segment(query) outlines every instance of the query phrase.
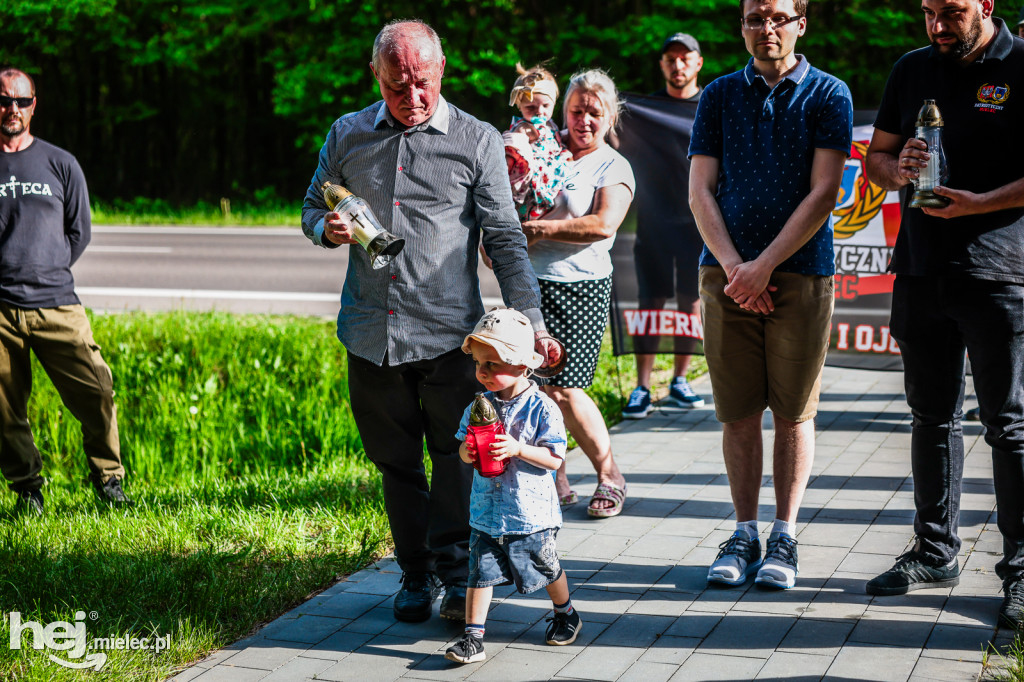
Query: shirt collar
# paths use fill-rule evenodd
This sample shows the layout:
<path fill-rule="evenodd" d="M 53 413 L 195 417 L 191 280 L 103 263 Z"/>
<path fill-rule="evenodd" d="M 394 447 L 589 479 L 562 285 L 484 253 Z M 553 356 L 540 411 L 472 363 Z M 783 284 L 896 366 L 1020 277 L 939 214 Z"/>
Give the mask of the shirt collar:
<path fill-rule="evenodd" d="M 797 54 L 798 63 L 796 67 L 780 81 L 780 84 L 785 81 L 790 81 L 795 86 L 801 85 L 808 73 L 810 67 L 809 62 L 803 54 Z M 752 56 L 743 71 L 745 81 L 748 86 L 752 86 L 759 79 L 764 82 L 763 77 L 758 73 L 754 67 L 754 60 Z"/>
<path fill-rule="evenodd" d="M 1013 46 L 1013 35 L 1008 28 L 1003 20 L 997 17 L 993 17 L 996 32 L 994 38 L 983 52 L 974 63 L 981 63 L 987 60 L 992 59 L 1002 60 L 1008 56 Z M 934 46 L 929 46 L 929 58 L 934 59 L 940 59 L 941 55 L 937 51 Z"/>
<path fill-rule="evenodd" d="M 492 393 L 495 402 L 505 411 L 521 402 L 529 395 L 531 395 L 538 390 L 538 384 L 530 378 L 529 385 L 524 391 L 507 401 L 505 401 L 499 398 L 496 393 Z"/>
<path fill-rule="evenodd" d="M 449 105 L 443 96 L 439 95 L 437 107 L 431 118 L 420 124 L 408 128 L 409 131 L 425 130 L 431 128 L 443 134 L 447 134 L 449 129 L 450 117 Z M 385 123 L 394 128 L 405 129 L 393 116 L 387 107 L 386 103 L 381 101 L 373 126 L 377 130 Z"/>

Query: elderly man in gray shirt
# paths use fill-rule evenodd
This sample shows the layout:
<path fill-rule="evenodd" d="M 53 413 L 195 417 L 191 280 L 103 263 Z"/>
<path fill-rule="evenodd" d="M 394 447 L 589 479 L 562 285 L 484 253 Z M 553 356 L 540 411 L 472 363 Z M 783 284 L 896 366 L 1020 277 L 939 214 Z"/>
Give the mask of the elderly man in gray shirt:
<path fill-rule="evenodd" d="M 341 184 L 368 203 L 387 231 L 405 240 L 405 248 L 387 266 L 374 270 L 364 249 L 351 247 L 338 320 L 338 337 L 348 351 L 348 379 L 352 409 L 367 455 L 382 474 L 386 507 L 403 585 L 394 601 L 394 616 L 413 623 L 429 618 L 439 579 L 446 587 L 440 615 L 463 620 L 468 569 L 468 504 L 473 470 L 460 461 L 455 437 L 463 410 L 479 389 L 471 359 L 459 350 L 464 338 L 484 312 L 477 277 L 477 246 L 481 241 L 494 266 L 505 304 L 520 310 L 532 321 L 542 351 L 550 353 L 540 310 L 539 291 L 512 199 L 499 132 L 447 102 L 439 93 L 445 60 L 438 37 L 428 25 L 417 21 L 396 21 L 385 26 L 375 40 L 371 67 L 384 101 L 341 117 L 331 126 L 303 206 L 303 231 L 314 244 L 328 248 L 355 243 L 352 229 L 326 206 L 320 186 L 326 181 Z M 429 487 L 423 459 L 424 437 L 433 466 Z"/>

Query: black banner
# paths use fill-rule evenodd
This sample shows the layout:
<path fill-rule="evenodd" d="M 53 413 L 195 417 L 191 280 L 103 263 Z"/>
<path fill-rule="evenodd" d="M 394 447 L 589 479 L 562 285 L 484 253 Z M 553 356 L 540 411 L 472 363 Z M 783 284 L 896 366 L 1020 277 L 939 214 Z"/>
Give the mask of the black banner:
<path fill-rule="evenodd" d="M 696 104 L 666 98 L 625 94 L 626 106 L 621 122 L 618 150 L 631 162 L 638 186 L 631 210 L 618 233 L 612 252 L 614 265 L 612 321 L 613 348 L 616 355 L 639 353 L 702 353 L 702 325 L 693 305 L 697 298 L 697 268 L 702 242 L 688 206 L 688 165 L 686 157 Z M 855 113 L 854 140 L 833 214 L 836 304 L 827 364 L 838 366 L 886 370 L 902 370 L 899 352 L 888 326 L 893 276 L 885 273 L 900 222 L 900 193 L 888 192 L 867 181 L 863 162 L 873 129 L 874 112 L 859 111 Z"/>

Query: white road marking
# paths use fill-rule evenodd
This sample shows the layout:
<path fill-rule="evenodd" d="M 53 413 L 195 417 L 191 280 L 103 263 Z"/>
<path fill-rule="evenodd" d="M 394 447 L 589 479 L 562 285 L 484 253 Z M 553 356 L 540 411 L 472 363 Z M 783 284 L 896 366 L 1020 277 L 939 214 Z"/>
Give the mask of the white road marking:
<path fill-rule="evenodd" d="M 194 235 L 203 236 L 234 235 L 261 236 L 304 236 L 300 227 L 219 227 L 215 226 L 205 227 L 147 226 L 125 226 L 93 225 L 91 230 L 95 233 L 154 235 Z"/>
<path fill-rule="evenodd" d="M 76 292 L 81 295 L 90 296 L 102 296 L 160 298 L 258 300 L 295 301 L 340 301 L 340 293 L 294 292 L 242 291 L 221 290 L 175 289 L 138 288 L 132 287 L 76 287 Z"/>
<path fill-rule="evenodd" d="M 103 252 L 101 253 L 148 253 L 152 254 L 159 253 L 173 253 L 173 247 L 157 247 L 135 246 L 105 246 L 98 245 L 87 247 L 91 253 Z"/>
<path fill-rule="evenodd" d="M 139 288 L 131 287 L 75 287 L 76 294 L 87 296 L 99 296 L 155 298 L 196 299 L 258 300 L 273 301 L 294 301 L 339 302 L 341 293 L 244 291 L 216 290 Z M 495 297 L 487 297 L 482 300 L 485 309 L 496 306 L 503 307 L 503 300 Z"/>

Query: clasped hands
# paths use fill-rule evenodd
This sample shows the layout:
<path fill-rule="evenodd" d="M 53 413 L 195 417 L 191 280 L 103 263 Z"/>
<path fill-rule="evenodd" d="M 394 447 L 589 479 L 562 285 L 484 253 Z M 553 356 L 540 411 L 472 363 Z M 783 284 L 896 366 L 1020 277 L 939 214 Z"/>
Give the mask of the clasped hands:
<path fill-rule="evenodd" d="M 726 269 L 728 281 L 722 292 L 728 296 L 742 309 L 766 315 L 770 314 L 775 309 L 770 293 L 778 290 L 776 286 L 768 284 L 773 269 L 766 266 L 756 259 L 752 261 L 743 262 Z"/>

